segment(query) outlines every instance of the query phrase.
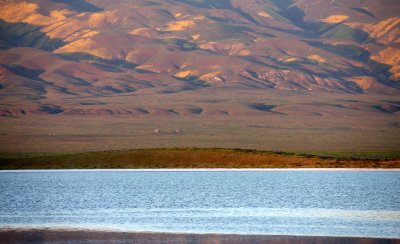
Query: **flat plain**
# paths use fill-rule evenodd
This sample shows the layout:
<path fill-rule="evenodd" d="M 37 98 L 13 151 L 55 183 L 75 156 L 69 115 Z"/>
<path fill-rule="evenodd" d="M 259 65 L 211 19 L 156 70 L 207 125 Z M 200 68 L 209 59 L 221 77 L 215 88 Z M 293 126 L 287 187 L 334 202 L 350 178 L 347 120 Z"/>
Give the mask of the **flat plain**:
<path fill-rule="evenodd" d="M 84 97 L 64 100 L 66 106 L 77 107 L 98 112 L 94 114 L 31 114 L 8 116 L 0 116 L 0 153 L 38 152 L 76 152 L 118 150 L 122 149 L 191 147 L 208 148 L 212 147 L 288 151 L 397 151 L 400 147 L 399 111 L 388 112 L 379 106 L 389 106 L 400 102 L 397 95 L 331 93 L 282 92 L 251 89 L 241 90 L 219 88 L 200 91 L 188 91 L 177 94 L 147 94 L 117 95 L 106 97 Z M 133 114 L 123 112 L 133 108 L 146 112 Z M 114 111 L 110 114 L 99 114 L 102 108 Z"/>

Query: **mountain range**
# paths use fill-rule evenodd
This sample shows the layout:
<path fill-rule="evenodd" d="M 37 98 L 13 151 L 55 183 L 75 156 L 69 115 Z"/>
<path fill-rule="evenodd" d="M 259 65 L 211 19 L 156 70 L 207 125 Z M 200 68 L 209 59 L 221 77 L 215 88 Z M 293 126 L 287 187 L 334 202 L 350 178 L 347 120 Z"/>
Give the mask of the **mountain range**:
<path fill-rule="evenodd" d="M 159 116 L 262 116 L 266 115 L 277 116 L 294 115 L 293 120 L 304 115 L 319 116 L 330 114 L 356 114 L 364 118 L 387 116 L 381 120 L 395 128 L 399 128 L 400 93 L 400 5 L 398 0 L 115 0 L 0 0 L 0 115 L 8 117 L 35 114 L 92 115 L 129 115 L 134 117 Z M 335 101 L 335 97 L 347 98 Z"/>

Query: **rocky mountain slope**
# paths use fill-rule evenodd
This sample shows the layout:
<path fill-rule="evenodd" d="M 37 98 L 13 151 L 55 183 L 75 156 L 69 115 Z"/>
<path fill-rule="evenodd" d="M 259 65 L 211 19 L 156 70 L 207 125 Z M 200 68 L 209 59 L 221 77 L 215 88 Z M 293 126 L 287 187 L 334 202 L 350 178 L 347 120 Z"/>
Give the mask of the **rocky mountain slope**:
<path fill-rule="evenodd" d="M 250 90 L 313 92 L 400 94 L 400 3 L 396 0 L 138 0 L 117 0 L 113 1 L 91 0 L 0 0 L 0 110 L 2 115 L 35 113 L 89 113 L 72 107 L 65 108 L 65 99 L 84 98 L 99 98 L 118 95 L 165 94 L 179 94 L 186 91 L 197 91 L 217 89 Z M 391 113 L 400 110 L 398 104 L 389 103 Z M 147 113 L 139 108 L 131 113 Z"/>

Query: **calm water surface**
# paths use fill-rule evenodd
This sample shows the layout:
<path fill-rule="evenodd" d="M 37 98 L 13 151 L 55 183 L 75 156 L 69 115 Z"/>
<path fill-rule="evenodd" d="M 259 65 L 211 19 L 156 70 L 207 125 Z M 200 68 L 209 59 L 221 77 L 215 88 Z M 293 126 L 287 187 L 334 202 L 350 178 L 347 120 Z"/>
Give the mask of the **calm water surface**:
<path fill-rule="evenodd" d="M 195 172 L 91 171 L 60 171 L 12 172 L 0 171 L 0 228 L 25 227 L 55 227 L 109 229 L 128 231 L 259 234 L 347 236 L 393 237 L 400 238 L 400 172 L 358 171 L 270 171 L 248 172 L 244 171 L 210 172 Z"/>

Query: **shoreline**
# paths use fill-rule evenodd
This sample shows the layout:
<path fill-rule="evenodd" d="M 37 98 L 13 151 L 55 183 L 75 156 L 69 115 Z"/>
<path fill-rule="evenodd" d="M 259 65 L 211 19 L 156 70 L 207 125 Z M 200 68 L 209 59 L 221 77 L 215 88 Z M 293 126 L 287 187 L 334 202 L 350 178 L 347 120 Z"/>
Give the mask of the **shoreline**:
<path fill-rule="evenodd" d="M 173 233 L 151 232 L 136 232 L 108 230 L 80 229 L 32 228 L 0 228 L 0 243 L 23 243 L 38 242 L 53 243 L 66 242 L 71 243 L 94 242 L 119 243 L 311 243 L 400 243 L 400 238 L 361 237 L 324 236 L 277 235 L 237 234 L 224 234 L 212 233 L 208 234 L 194 233 Z"/>
<path fill-rule="evenodd" d="M 11 170 L 5 169 L 6 170 L 0 169 L 0 173 L 4 173 L 33 172 L 289 172 L 293 171 L 298 172 L 346 172 L 350 171 L 359 172 L 400 172 L 400 168 L 162 168 L 158 169 L 150 168 L 144 168 L 122 169 L 117 168 L 103 169 L 94 168 L 92 169 L 82 169 L 76 168 L 78 169 L 9 169 Z"/>

